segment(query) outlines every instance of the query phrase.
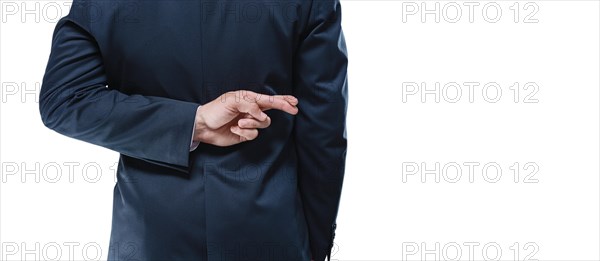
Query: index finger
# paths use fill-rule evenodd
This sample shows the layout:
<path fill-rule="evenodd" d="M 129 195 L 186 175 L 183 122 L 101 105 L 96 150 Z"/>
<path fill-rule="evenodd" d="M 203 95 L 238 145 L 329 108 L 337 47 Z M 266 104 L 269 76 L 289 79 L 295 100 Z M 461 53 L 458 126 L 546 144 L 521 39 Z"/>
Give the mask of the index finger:
<path fill-rule="evenodd" d="M 298 113 L 298 108 L 295 106 L 298 104 L 298 100 L 294 97 L 290 95 L 260 95 L 256 100 L 256 102 L 263 111 L 271 109 L 277 109 L 288 113 L 294 115 Z"/>

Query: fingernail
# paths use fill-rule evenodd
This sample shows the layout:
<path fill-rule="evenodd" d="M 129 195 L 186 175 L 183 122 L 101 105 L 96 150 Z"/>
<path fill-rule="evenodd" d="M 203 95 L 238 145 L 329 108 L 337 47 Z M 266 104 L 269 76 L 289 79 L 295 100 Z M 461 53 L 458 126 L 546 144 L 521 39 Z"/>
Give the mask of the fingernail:
<path fill-rule="evenodd" d="M 264 122 L 264 119 L 265 121 L 268 116 L 268 115 L 263 112 L 261 112 L 261 116 Z"/>

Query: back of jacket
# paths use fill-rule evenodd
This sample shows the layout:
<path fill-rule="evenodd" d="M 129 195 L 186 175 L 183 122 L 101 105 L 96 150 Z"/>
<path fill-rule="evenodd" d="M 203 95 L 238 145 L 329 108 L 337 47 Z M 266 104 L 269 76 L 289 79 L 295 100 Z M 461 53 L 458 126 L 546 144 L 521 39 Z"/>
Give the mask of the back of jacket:
<path fill-rule="evenodd" d="M 341 6 L 338 0 L 248 0 L 240 1 L 218 0 L 74 0 L 70 13 L 58 22 L 53 35 L 51 52 L 40 92 L 40 112 L 44 124 L 58 133 L 119 152 L 120 156 L 114 193 L 112 228 L 108 260 L 311 260 L 322 260 L 329 255 L 334 239 L 346 157 L 347 59 L 346 45 L 341 27 Z M 203 143 L 189 152 L 197 107 L 219 97 L 226 91 L 249 90 L 267 95 L 290 94 L 299 99 L 297 116 L 276 110 L 265 111 L 272 119 L 271 127 L 260 130 L 257 139 L 224 148 Z"/>

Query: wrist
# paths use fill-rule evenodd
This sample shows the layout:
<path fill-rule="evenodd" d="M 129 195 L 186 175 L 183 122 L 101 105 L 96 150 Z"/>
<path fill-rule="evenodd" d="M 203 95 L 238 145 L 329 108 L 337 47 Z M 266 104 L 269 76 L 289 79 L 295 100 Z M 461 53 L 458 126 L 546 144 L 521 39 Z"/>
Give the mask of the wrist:
<path fill-rule="evenodd" d="M 204 116 L 204 112 L 202 108 L 204 106 L 199 106 L 196 112 L 195 123 L 195 128 L 193 138 L 193 142 L 205 142 L 205 136 L 207 128 L 206 123 Z"/>

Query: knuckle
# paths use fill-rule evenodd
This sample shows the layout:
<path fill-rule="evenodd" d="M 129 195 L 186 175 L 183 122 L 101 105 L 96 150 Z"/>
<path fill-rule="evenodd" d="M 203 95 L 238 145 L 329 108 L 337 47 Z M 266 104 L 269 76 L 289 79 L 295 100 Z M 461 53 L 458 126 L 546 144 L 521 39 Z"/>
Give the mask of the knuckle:
<path fill-rule="evenodd" d="M 257 130 L 253 130 L 253 132 L 252 130 L 248 136 L 249 141 L 250 140 L 254 140 L 258 135 L 258 131 Z"/>

